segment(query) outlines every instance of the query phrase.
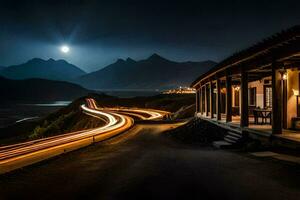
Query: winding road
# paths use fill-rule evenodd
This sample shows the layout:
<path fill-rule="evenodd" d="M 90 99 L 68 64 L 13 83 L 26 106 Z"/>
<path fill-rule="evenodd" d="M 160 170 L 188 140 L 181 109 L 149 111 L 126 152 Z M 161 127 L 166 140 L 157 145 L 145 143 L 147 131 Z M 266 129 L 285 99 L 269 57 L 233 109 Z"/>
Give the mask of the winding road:
<path fill-rule="evenodd" d="M 50 158 L 61 154 L 67 152 L 78 149 L 96 142 L 102 141 L 115 136 L 129 129 L 134 125 L 134 121 L 130 116 L 144 120 L 154 120 L 162 118 L 167 112 L 161 111 L 142 109 L 132 109 L 126 108 L 122 109 L 106 108 L 98 108 L 98 107 L 94 99 L 88 98 L 86 101 L 86 105 L 81 105 L 81 108 L 85 114 L 89 115 L 104 121 L 106 123 L 101 127 L 88 130 L 74 132 L 60 135 L 12 145 L 4 146 L 0 147 L 0 174 L 1 174 Z"/>

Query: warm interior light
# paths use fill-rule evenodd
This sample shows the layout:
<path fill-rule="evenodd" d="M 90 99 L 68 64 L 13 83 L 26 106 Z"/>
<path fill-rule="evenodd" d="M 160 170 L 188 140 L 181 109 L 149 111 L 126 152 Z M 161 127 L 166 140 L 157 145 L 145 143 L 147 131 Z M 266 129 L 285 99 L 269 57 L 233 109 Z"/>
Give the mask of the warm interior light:
<path fill-rule="evenodd" d="M 240 86 L 234 86 L 234 88 L 237 92 L 238 91 L 240 90 Z"/>
<path fill-rule="evenodd" d="M 287 80 L 287 74 L 285 72 L 282 76 L 283 81 L 284 80 Z"/>
<path fill-rule="evenodd" d="M 293 91 L 293 95 L 295 96 L 299 96 L 299 90 L 292 89 Z"/>
<path fill-rule="evenodd" d="M 226 92 L 226 88 L 222 88 L 221 91 L 221 93 L 225 94 Z"/>

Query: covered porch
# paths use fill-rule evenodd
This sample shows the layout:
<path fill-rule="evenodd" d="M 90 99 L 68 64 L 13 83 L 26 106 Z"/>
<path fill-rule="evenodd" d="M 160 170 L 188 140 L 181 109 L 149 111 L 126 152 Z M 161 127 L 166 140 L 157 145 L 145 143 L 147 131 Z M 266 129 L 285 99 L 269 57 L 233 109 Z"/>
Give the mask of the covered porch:
<path fill-rule="evenodd" d="M 300 139 L 300 119 L 298 97 L 299 97 L 300 73 L 300 38 L 299 40 L 300 29 L 293 30 L 288 34 L 285 32 L 261 43 L 230 57 L 219 64 L 207 73 L 198 78 L 192 85 L 197 89 L 196 98 L 196 116 L 220 125 L 239 130 L 254 133 L 268 137 L 276 135 L 280 137 L 284 137 Z"/>

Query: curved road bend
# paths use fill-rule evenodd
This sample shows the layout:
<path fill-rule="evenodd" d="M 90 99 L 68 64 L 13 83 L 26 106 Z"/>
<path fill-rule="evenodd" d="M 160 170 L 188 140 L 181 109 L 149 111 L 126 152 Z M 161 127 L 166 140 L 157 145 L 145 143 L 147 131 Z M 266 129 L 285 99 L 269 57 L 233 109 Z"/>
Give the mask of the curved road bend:
<path fill-rule="evenodd" d="M 69 133 L 47 138 L 35 140 L 28 142 L 5 146 L 0 147 L 0 174 L 28 165 L 35 163 L 44 159 L 58 155 L 66 151 L 70 151 L 92 143 L 95 141 L 100 141 L 107 138 L 112 137 L 129 128 L 133 125 L 132 119 L 126 116 L 114 113 L 105 112 L 97 110 L 87 101 L 88 107 L 84 105 L 81 106 L 82 110 L 87 114 L 101 119 L 107 123 L 103 126 L 98 128 L 88 130 Z"/>
<path fill-rule="evenodd" d="M 100 111 L 112 112 L 121 114 L 135 117 L 141 120 L 157 120 L 162 119 L 165 115 L 170 114 L 170 112 L 152 109 L 130 108 L 99 108 L 97 105 L 95 100 L 91 98 L 90 97 L 87 101 L 89 107 Z"/>
<path fill-rule="evenodd" d="M 83 105 L 81 107 L 84 113 L 97 118 L 106 122 L 104 126 L 98 128 L 70 133 L 22 143 L 0 147 L 0 174 L 11 171 L 15 169 L 35 163 L 54 156 L 86 146 L 92 143 L 101 141 L 115 136 L 133 126 L 133 120 L 129 117 L 121 113 L 121 111 L 104 110 L 98 109 L 95 100 L 90 98 L 86 100 L 87 106 Z M 163 115 L 163 111 L 158 112 L 150 110 L 137 110 L 131 111 L 127 109 L 126 111 L 127 115 L 134 115 L 139 118 L 147 120 L 154 119 L 160 119 Z"/>

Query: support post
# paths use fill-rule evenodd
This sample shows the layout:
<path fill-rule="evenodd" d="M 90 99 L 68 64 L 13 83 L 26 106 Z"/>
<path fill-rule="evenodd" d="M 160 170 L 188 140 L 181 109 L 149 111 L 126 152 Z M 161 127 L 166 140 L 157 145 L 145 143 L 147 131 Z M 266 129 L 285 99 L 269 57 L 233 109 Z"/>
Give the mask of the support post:
<path fill-rule="evenodd" d="M 272 66 L 272 134 L 281 134 L 282 132 L 282 103 L 281 105 L 282 99 L 282 91 L 281 86 L 282 78 L 280 73 L 278 69 L 275 68 L 277 68 L 276 63 L 273 63 Z"/>
<path fill-rule="evenodd" d="M 201 90 L 202 92 L 203 97 L 202 98 L 202 113 L 200 114 L 204 115 L 206 107 L 205 109 L 205 86 L 202 86 Z"/>
<path fill-rule="evenodd" d="M 243 127 L 247 127 L 249 124 L 248 105 L 248 75 L 246 71 L 245 71 L 242 66 L 241 73 L 241 111 L 240 126 Z"/>
<path fill-rule="evenodd" d="M 198 112 L 202 111 L 201 110 L 201 91 L 199 87 L 198 94 L 198 99 L 197 104 L 198 102 Z"/>
<path fill-rule="evenodd" d="M 198 91 L 198 112 L 201 113 L 201 86 Z"/>
<path fill-rule="evenodd" d="M 199 96 L 198 95 L 199 91 L 200 90 L 196 89 L 195 100 L 195 105 L 196 109 L 195 107 L 195 113 L 198 113 L 199 109 L 198 103 L 199 99 L 198 98 Z"/>
<path fill-rule="evenodd" d="M 208 91 L 207 93 L 208 87 L 206 83 L 205 85 L 205 112 L 206 114 L 204 115 L 208 116 L 208 96 L 207 98 L 208 95 Z"/>
<path fill-rule="evenodd" d="M 228 75 L 230 74 L 226 73 L 226 122 L 231 122 L 232 120 L 232 82 L 231 84 L 232 78 Z"/>
<path fill-rule="evenodd" d="M 200 98 L 200 110 L 202 116 L 203 114 L 203 109 L 204 111 L 203 104 L 203 95 L 204 95 L 203 91 L 203 87 L 201 85 L 200 91 L 200 95 L 201 93 Z"/>
<path fill-rule="evenodd" d="M 221 79 L 217 78 L 216 83 L 216 88 L 217 92 L 216 99 L 216 106 L 217 120 L 221 120 L 221 89 L 220 80 Z"/>
<path fill-rule="evenodd" d="M 299 114 L 299 110 L 298 106 L 299 102 L 298 97 L 300 96 L 296 96 L 296 109 L 297 117 L 299 117 L 300 115 Z"/>
<path fill-rule="evenodd" d="M 214 118 L 213 107 L 213 83 L 214 82 L 210 81 L 210 117 L 213 118 Z"/>

